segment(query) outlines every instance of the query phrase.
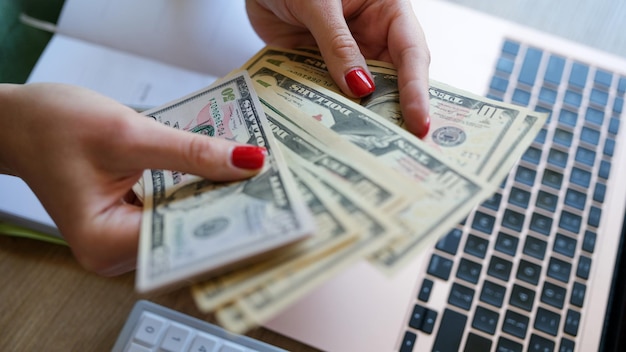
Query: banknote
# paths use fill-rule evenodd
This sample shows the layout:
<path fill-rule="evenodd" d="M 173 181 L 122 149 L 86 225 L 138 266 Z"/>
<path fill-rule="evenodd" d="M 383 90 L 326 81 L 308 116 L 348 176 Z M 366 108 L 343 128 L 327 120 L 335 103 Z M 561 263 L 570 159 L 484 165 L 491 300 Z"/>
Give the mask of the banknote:
<path fill-rule="evenodd" d="M 441 150 L 444 155 L 476 175 L 487 178 L 498 171 L 493 168 L 503 169 L 499 166 L 512 163 L 499 163 L 504 155 L 510 160 L 516 161 L 522 154 L 503 154 L 517 141 L 516 132 L 528 122 L 524 117 L 532 112 L 522 107 L 495 101 L 431 80 L 429 88 L 431 125 L 430 132 L 423 140 L 434 148 Z M 304 48 L 303 51 L 266 47 L 246 63 L 245 67 L 252 72 L 265 65 L 272 65 L 309 82 L 320 85 L 339 94 L 341 90 L 333 81 L 322 58 L 317 53 L 314 48 Z M 390 63 L 373 60 L 367 60 L 368 66 L 377 89 L 372 94 L 362 98 L 352 100 L 401 127 L 406 127 L 401 113 L 396 71 Z M 534 113 L 536 124 L 540 128 L 548 116 Z"/>
<path fill-rule="evenodd" d="M 281 273 L 296 267 L 301 267 L 322 257 L 326 254 L 357 239 L 361 234 L 363 230 L 360 224 L 342 207 L 334 200 L 328 192 L 320 187 L 315 188 L 310 182 L 304 182 L 301 178 L 294 174 L 295 179 L 299 190 L 313 214 L 317 225 L 317 230 L 316 234 L 282 252 L 262 261 L 197 284 L 192 287 L 192 294 L 199 309 L 204 312 L 210 312 L 234 300 L 241 295 L 275 276 L 281 275 Z"/>
<path fill-rule="evenodd" d="M 144 208 L 139 247 L 136 289 L 140 292 L 153 291 L 222 271 L 307 237 L 315 232 L 315 224 L 311 214 L 300 194 L 270 131 L 262 108 L 247 73 L 243 71 L 215 85 L 145 113 L 149 117 L 174 128 L 265 147 L 267 151 L 266 164 L 257 176 L 244 181 L 219 183 L 175 171 L 157 170 L 146 170 L 143 177 L 144 187 Z"/>
<path fill-rule="evenodd" d="M 303 266 L 291 267 L 280 275 L 276 275 L 265 281 L 216 311 L 216 317 L 221 324 L 230 330 L 237 332 L 243 332 L 264 322 L 328 279 L 367 256 L 382 244 L 387 237 L 384 233 L 398 230 L 392 230 L 395 226 L 393 222 L 387 222 L 384 217 L 380 217 L 373 209 L 368 209 L 333 185 L 316 178 L 314 171 L 298 166 L 297 160 L 290 160 L 290 154 L 286 154 L 289 164 L 294 166 L 293 171 L 316 189 L 323 187 L 331 192 L 350 213 L 358 219 L 361 224 L 367 224 L 365 233 L 355 241 Z"/>
<path fill-rule="evenodd" d="M 335 178 L 329 182 L 344 182 L 344 187 L 349 188 L 371 205 L 380 209 L 387 210 L 391 213 L 397 210 L 405 208 L 412 199 L 419 194 L 419 187 L 415 186 L 413 181 L 382 165 L 376 158 L 357 147 L 345 142 L 340 147 L 336 145 L 328 146 L 322 141 L 330 139 L 324 138 L 320 134 L 335 134 L 330 129 L 316 129 L 314 138 L 302 128 L 293 123 L 288 116 L 277 110 L 260 98 L 270 126 L 277 140 L 283 147 L 301 158 L 322 169 L 329 172 L 319 174 L 321 178 L 326 174 Z"/>
<path fill-rule="evenodd" d="M 377 267 L 391 275 L 404 265 L 411 257 L 423 249 L 424 245 L 444 234 L 467 215 L 471 209 L 495 190 L 497 184 L 488 184 L 457 166 L 411 134 L 362 107 L 320 87 L 303 86 L 296 78 L 264 67 L 252 75 L 257 92 L 265 105 L 273 106 L 273 110 L 284 112 L 293 122 L 312 136 L 322 139 L 325 145 L 334 150 L 344 150 L 346 144 L 352 144 L 373 155 L 389 167 L 413 179 L 416 197 L 402 213 L 400 220 L 411 229 L 396 239 L 391 239 L 389 245 L 372 257 Z M 368 143 L 352 137 L 356 134 L 363 136 Z M 328 118 L 316 119 L 315 114 L 327 114 Z M 336 133 L 327 133 L 329 128 Z"/>

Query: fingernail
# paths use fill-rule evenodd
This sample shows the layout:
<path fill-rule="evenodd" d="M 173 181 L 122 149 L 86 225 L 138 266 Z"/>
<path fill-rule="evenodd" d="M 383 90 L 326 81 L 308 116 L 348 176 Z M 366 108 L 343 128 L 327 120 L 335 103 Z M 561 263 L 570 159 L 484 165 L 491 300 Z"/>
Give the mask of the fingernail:
<path fill-rule="evenodd" d="M 427 116 L 422 127 L 420 132 L 419 130 L 418 138 L 422 139 L 426 137 L 428 134 L 430 127 L 430 116 Z"/>
<path fill-rule="evenodd" d="M 252 170 L 261 168 L 264 164 L 265 157 L 267 153 L 266 149 L 262 147 L 252 146 L 237 146 L 232 150 L 231 157 L 231 161 L 234 166 L 238 168 Z"/>
<path fill-rule="evenodd" d="M 347 73 L 345 76 L 346 83 L 354 95 L 361 97 L 368 95 L 374 92 L 375 88 L 374 83 L 362 68 L 355 68 Z"/>

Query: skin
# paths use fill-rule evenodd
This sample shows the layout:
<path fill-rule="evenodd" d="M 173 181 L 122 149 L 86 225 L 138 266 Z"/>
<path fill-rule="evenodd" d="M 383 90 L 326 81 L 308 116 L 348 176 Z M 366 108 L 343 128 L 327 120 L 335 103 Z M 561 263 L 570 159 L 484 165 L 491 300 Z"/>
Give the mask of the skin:
<path fill-rule="evenodd" d="M 135 269 L 142 208 L 136 200 L 131 188 L 141 176 L 144 169 L 169 169 L 197 175 L 216 181 L 238 180 L 250 177 L 260 171 L 237 168 L 231 162 L 231 153 L 236 144 L 230 141 L 193 134 L 164 126 L 112 100 L 87 89 L 59 84 L 32 84 L 22 85 L 0 84 L 0 172 L 22 178 L 31 188 L 57 225 L 81 265 L 89 270 L 105 276 L 118 275 Z M 403 0 L 376 1 L 362 0 L 322 0 L 312 1 L 248 0 L 246 4 L 251 22 L 258 33 L 269 44 L 291 47 L 305 45 L 318 45 L 333 77 L 347 95 L 351 95 L 345 80 L 346 73 L 357 67 L 366 69 L 364 58 L 381 60 L 393 63 L 398 69 L 401 106 L 409 130 L 421 137 L 428 130 L 428 76 L 429 54 L 422 31 L 408 2 Z"/>
<path fill-rule="evenodd" d="M 106 276 L 116 275 L 135 269 L 142 206 L 136 202 L 131 188 L 141 176 L 144 169 L 157 168 L 183 171 L 218 181 L 236 180 L 250 177 L 260 171 L 235 168 L 231 163 L 230 157 L 234 142 L 198 135 L 164 126 L 108 98 L 82 88 L 58 84 L 31 84 L 27 85 L 0 85 L 0 105 L 3 109 L 0 119 L 0 170 L 4 173 L 21 177 L 31 188 L 55 222 L 78 260 L 87 269 Z"/>
<path fill-rule="evenodd" d="M 270 0 L 247 0 L 246 4 L 249 18 L 258 35 L 268 44 L 290 48 L 300 46 L 318 46 L 333 78 L 345 94 L 354 96 L 346 84 L 345 75 L 353 69 L 359 67 L 369 73 L 364 59 L 373 59 L 393 63 L 398 70 L 398 80 L 401 108 L 408 130 L 420 137 L 427 135 L 430 122 L 429 111 L 428 74 L 430 55 L 423 32 L 408 1 L 398 0 L 385 1 L 371 0 L 327 0 L 305 1 Z"/>

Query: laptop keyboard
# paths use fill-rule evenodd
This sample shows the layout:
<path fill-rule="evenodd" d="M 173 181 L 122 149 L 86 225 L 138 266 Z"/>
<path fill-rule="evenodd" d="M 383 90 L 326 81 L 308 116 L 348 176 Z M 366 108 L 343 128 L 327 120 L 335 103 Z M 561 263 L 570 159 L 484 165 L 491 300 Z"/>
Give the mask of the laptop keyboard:
<path fill-rule="evenodd" d="M 433 351 L 574 351 L 580 323 L 585 315 L 586 291 L 592 281 L 589 274 L 594 262 L 595 249 L 611 167 L 626 89 L 626 78 L 602 69 L 508 39 L 503 45 L 489 89 L 488 97 L 551 113 L 545 126 L 494 195 L 480 205 L 466 218 L 437 243 L 429 258 L 400 350 L 410 352 L 421 334 L 434 336 Z M 447 282 L 447 295 L 444 308 L 433 303 L 432 287 L 442 281 Z"/>

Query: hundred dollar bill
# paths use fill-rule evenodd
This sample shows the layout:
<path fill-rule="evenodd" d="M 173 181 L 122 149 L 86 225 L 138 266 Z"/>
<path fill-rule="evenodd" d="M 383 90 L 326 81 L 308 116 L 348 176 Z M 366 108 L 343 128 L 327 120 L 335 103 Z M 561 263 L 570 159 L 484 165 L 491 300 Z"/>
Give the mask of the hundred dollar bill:
<path fill-rule="evenodd" d="M 494 161 L 501 161 L 503 155 L 515 162 L 521 154 L 504 154 L 518 139 L 515 133 L 526 123 L 525 116 L 531 112 L 522 107 L 495 101 L 466 92 L 435 81 L 431 79 L 429 92 L 430 96 L 431 128 L 424 141 L 433 147 L 442 151 L 446 157 L 450 158 L 469 171 L 484 178 L 500 171 L 503 164 Z M 274 47 L 266 47 L 245 64 L 252 72 L 265 65 L 273 65 L 302 79 L 322 86 L 337 93 L 341 93 L 339 88 L 332 79 L 322 58 L 311 48 L 304 48 L 305 51 L 287 50 Z M 397 80 L 397 72 L 392 65 L 381 61 L 367 60 L 368 67 L 372 75 L 376 89 L 371 95 L 353 100 L 395 124 L 404 128 L 405 124 L 401 113 Z M 548 116 L 535 114 L 537 126 L 541 127 Z"/>
<path fill-rule="evenodd" d="M 439 152 L 399 127 L 379 117 L 374 113 L 321 87 L 308 86 L 287 73 L 281 73 L 267 67 L 263 67 L 251 75 L 258 93 L 264 104 L 273 106 L 275 111 L 281 111 L 311 136 L 328 139 L 325 143 L 329 148 L 341 150 L 342 144 L 347 141 L 372 154 L 389 167 L 413 179 L 416 187 L 420 189 L 418 196 L 403 214 L 402 219 L 411 226 L 412 230 L 405 233 L 402 239 L 394 240 L 391 247 L 375 255 L 376 264 L 384 271 L 391 274 L 404 265 L 410 257 L 422 250 L 428 239 L 438 238 L 466 216 L 473 207 L 495 190 L 497 184 L 488 184 L 452 163 Z M 323 133 L 324 125 L 336 134 Z M 405 244 L 403 248 L 398 247 L 399 243 Z"/>
<path fill-rule="evenodd" d="M 221 324 L 230 330 L 241 333 L 266 321 L 319 285 L 356 262 L 371 254 L 388 237 L 386 233 L 401 229 L 382 218 L 373 210 L 356 201 L 335 186 L 317 178 L 313 171 L 302 167 L 296 160 L 291 160 L 289 154 L 285 154 L 293 171 L 307 183 L 312 185 L 316 189 L 323 187 L 331 192 L 350 213 L 358 219 L 360 223 L 366 225 L 366 229 L 361 237 L 345 246 L 339 247 L 334 251 L 306 265 L 291 268 L 280 275 L 275 275 L 247 292 L 228 305 L 219 308 L 216 313 L 216 317 Z"/>
<path fill-rule="evenodd" d="M 267 151 L 266 165 L 256 177 L 239 182 L 217 183 L 191 175 L 162 170 L 147 170 L 144 174 L 144 208 L 139 247 L 136 289 L 142 293 L 166 287 L 230 268 L 245 261 L 302 239 L 315 232 L 314 220 L 299 193 L 267 124 L 263 110 L 245 71 L 206 89 L 145 113 L 159 122 L 176 128 L 265 147 Z"/>

